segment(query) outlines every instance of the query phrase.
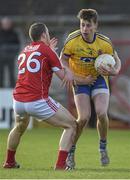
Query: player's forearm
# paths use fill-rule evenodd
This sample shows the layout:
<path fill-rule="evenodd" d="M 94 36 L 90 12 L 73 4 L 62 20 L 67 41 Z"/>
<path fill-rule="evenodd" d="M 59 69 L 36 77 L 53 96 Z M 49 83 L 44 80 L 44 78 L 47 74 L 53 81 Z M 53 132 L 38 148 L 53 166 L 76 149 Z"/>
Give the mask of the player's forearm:
<path fill-rule="evenodd" d="M 121 68 L 121 61 L 116 51 L 114 52 L 114 56 L 116 63 L 114 67 L 115 69 L 115 74 L 114 75 L 118 74 Z"/>
<path fill-rule="evenodd" d="M 61 59 L 61 62 L 63 67 L 66 71 L 70 71 L 69 64 L 66 60 Z"/>
<path fill-rule="evenodd" d="M 74 86 L 74 81 L 73 74 L 72 73 L 68 71 L 67 73 L 67 70 L 64 68 L 60 70 L 55 72 L 58 77 L 62 80 L 62 86 L 66 86 L 68 90 L 69 89 L 72 88 L 73 84 Z"/>
<path fill-rule="evenodd" d="M 60 69 L 60 70 L 55 72 L 55 73 L 58 77 L 59 79 L 63 80 L 65 76 L 66 72 L 64 68 Z"/>
<path fill-rule="evenodd" d="M 109 72 L 109 76 L 114 76 L 118 74 L 121 68 L 121 61 L 119 57 L 118 56 L 117 52 L 115 50 L 114 54 L 114 58 L 116 63 L 114 67 L 110 69 L 112 70 Z"/>

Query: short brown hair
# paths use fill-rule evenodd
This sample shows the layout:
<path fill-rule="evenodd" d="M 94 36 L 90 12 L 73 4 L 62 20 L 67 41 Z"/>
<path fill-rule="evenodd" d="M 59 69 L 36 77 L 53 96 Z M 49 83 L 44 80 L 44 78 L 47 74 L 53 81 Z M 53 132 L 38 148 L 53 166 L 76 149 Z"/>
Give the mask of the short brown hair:
<path fill-rule="evenodd" d="M 44 31 L 46 33 L 47 28 L 45 24 L 43 23 L 37 22 L 39 23 L 34 23 L 30 26 L 29 31 L 29 36 L 31 40 L 36 42 L 36 41 L 40 40 L 41 35 Z"/>
<path fill-rule="evenodd" d="M 90 22 L 91 22 L 92 19 L 94 23 L 97 23 L 98 19 L 98 14 L 96 10 L 92 9 L 81 9 L 78 14 L 77 17 L 80 19 L 86 20 Z"/>

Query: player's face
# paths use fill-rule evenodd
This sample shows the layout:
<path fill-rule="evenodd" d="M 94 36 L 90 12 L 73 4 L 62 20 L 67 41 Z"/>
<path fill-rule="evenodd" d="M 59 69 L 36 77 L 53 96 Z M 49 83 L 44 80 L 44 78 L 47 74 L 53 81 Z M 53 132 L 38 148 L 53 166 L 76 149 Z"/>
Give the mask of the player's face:
<path fill-rule="evenodd" d="M 80 19 L 80 28 L 82 36 L 84 39 L 84 40 L 89 41 L 93 40 L 94 34 L 96 30 L 97 26 L 98 25 L 94 23 L 92 19 L 91 22 L 90 22 L 86 20 Z"/>

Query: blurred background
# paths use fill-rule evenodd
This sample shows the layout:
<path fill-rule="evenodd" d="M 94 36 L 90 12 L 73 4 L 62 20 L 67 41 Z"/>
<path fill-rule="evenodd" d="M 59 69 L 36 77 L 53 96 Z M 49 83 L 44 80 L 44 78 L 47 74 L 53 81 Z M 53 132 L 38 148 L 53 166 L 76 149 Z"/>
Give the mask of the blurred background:
<path fill-rule="evenodd" d="M 74 30 L 79 28 L 79 22 L 76 16 L 80 9 L 85 8 L 93 8 L 97 10 L 99 14 L 99 32 L 111 38 L 114 46 L 117 51 L 122 62 L 122 68 L 119 75 L 115 77 L 110 79 L 111 91 L 110 105 L 109 109 L 110 125 L 111 128 L 130 128 L 130 1 L 128 0 L 65 0 L 67 1 L 59 0 L 24 0 L 20 1 L 16 0 L 0 0 L 1 5 L 0 8 L 0 128 L 10 128 L 13 122 L 12 99 L 12 89 L 15 83 L 17 75 L 17 70 L 16 66 L 17 56 L 21 49 L 30 41 L 28 37 L 28 28 L 30 24 L 36 21 L 41 21 L 45 23 L 49 28 L 51 37 L 55 36 L 59 40 L 58 47 L 58 55 L 63 47 L 64 41 L 69 33 Z M 56 77 L 54 77 L 50 91 L 51 96 L 62 103 L 66 107 L 76 116 L 75 107 L 71 92 L 67 92 L 64 88 L 58 88 L 61 83 Z M 90 122 L 90 127 L 95 127 L 96 118 L 94 112 Z M 38 127 L 40 125 L 34 121 L 34 126 Z M 30 127 L 33 125 L 31 123 Z"/>

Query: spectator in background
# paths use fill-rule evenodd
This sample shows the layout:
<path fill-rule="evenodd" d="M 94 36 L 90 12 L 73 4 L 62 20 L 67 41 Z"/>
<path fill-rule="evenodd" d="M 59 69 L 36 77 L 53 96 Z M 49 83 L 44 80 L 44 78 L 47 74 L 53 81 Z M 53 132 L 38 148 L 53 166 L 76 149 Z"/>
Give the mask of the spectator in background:
<path fill-rule="evenodd" d="M 4 82 L 5 78 L 4 74 L 5 70 L 5 66 L 7 68 L 9 76 L 9 83 L 10 81 L 9 87 L 14 87 L 15 83 L 15 79 L 14 74 L 15 70 L 14 69 L 15 58 L 19 50 L 20 45 L 20 41 L 19 40 L 18 35 L 15 30 L 14 28 L 14 24 L 13 24 L 12 20 L 7 17 L 3 17 L 5 18 L 1 19 L 0 26 L 0 88 L 3 88 L 4 86 Z"/>

